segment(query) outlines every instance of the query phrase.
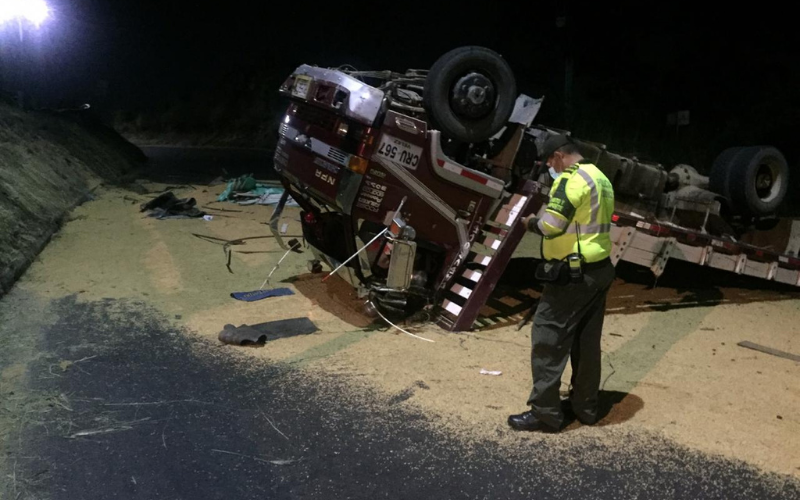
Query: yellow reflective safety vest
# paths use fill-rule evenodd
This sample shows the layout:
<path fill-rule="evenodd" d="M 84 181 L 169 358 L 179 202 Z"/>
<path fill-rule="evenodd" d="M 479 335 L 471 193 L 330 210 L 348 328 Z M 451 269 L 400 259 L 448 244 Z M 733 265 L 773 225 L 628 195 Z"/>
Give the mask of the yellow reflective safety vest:
<path fill-rule="evenodd" d="M 583 160 L 567 168 L 555 181 L 551 189 L 550 198 L 544 214 L 538 221 L 538 229 L 544 237 L 542 245 L 542 254 L 545 259 L 564 260 L 569 254 L 581 252 L 586 263 L 598 262 L 610 256 L 612 246 L 610 235 L 612 217 L 614 210 L 614 198 L 613 187 L 602 171 L 589 162 Z"/>

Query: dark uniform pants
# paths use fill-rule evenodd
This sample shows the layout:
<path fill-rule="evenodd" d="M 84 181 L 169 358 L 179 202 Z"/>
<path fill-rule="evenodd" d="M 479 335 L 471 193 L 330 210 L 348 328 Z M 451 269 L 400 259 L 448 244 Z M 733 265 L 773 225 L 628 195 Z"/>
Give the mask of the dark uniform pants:
<path fill-rule="evenodd" d="M 533 380 L 533 388 L 528 402 L 535 417 L 552 427 L 559 428 L 565 418 L 561 409 L 559 390 L 562 376 L 568 357 L 571 357 L 572 372 L 570 400 L 574 411 L 583 421 L 595 422 L 597 415 L 597 406 L 601 369 L 601 351 L 600 344 L 607 294 L 615 275 L 615 268 L 610 264 L 585 272 L 583 284 L 546 285 L 535 315 L 532 331 L 532 350 L 531 361 Z"/>

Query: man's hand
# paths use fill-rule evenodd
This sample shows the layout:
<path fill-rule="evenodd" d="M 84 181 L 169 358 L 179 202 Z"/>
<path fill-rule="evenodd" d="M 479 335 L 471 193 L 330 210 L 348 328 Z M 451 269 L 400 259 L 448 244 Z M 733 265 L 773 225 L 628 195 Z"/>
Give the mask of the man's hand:
<path fill-rule="evenodd" d="M 528 227 L 528 224 L 531 220 L 536 218 L 536 214 L 530 214 L 522 219 L 522 223 L 525 224 L 525 227 Z"/>
<path fill-rule="evenodd" d="M 536 214 L 530 214 L 522 219 L 522 222 L 525 228 L 530 231 L 530 221 L 537 219 L 537 218 Z"/>

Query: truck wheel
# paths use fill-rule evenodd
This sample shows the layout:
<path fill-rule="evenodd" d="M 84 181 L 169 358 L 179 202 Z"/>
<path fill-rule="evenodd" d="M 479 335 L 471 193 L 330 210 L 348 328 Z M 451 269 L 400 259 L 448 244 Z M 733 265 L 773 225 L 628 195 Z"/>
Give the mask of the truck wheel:
<path fill-rule="evenodd" d="M 786 160 L 776 148 L 767 146 L 729 148 L 722 152 L 713 163 L 710 179 L 710 189 L 724 196 L 732 212 L 757 216 L 773 214 L 783 201 L 787 193 L 789 172 Z"/>
<path fill-rule="evenodd" d="M 424 88 L 423 101 L 432 122 L 446 137 L 465 142 L 480 142 L 490 138 L 505 126 L 513 110 L 517 96 L 515 78 L 509 65 L 500 55 L 486 48 L 474 46 L 468 46 L 455 49 L 445 54 L 435 62 L 428 74 Z"/>

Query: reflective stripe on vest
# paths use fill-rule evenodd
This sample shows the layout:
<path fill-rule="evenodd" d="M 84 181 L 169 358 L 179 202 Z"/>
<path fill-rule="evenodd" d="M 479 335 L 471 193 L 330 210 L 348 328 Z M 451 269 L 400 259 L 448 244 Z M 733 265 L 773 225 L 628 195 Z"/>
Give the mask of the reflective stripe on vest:
<path fill-rule="evenodd" d="M 599 196 L 597 187 L 594 181 L 588 173 L 584 170 L 578 169 L 576 173 L 580 175 L 584 180 L 587 184 L 590 189 L 591 199 L 591 213 L 590 224 L 592 225 L 596 224 L 599 210 Z"/>
<path fill-rule="evenodd" d="M 579 234 L 583 235 L 609 233 L 611 229 L 611 224 L 591 224 L 585 225 L 572 223 L 569 226 L 565 232 L 569 234 Z"/>

